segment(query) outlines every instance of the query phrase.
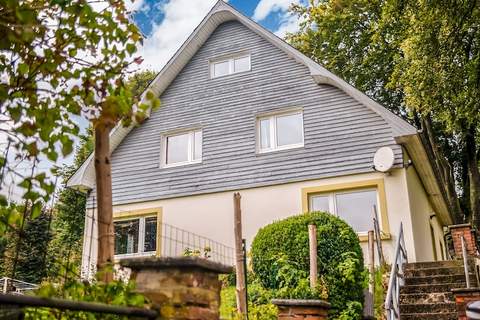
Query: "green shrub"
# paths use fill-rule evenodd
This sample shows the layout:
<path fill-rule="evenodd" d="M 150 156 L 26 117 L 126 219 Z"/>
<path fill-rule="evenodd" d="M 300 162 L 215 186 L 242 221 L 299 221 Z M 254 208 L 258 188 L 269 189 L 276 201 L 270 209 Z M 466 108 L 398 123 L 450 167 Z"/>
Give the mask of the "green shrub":
<path fill-rule="evenodd" d="M 365 285 L 365 275 L 363 263 L 363 256 L 358 237 L 351 227 L 342 220 L 328 213 L 315 212 L 291 217 L 268 225 L 260 230 L 253 241 L 251 250 L 253 271 L 265 288 L 277 290 L 285 287 L 284 263 L 278 263 L 282 259 L 286 259 L 297 271 L 297 283 L 292 289 L 305 284 L 298 282 L 308 275 L 309 264 L 308 224 L 313 224 L 317 225 L 318 259 L 318 273 L 327 288 L 328 299 L 332 306 L 330 313 L 330 318 L 361 319 L 363 300 L 363 289 Z"/>
<path fill-rule="evenodd" d="M 273 297 L 272 292 L 262 287 L 262 286 L 255 281 L 248 285 L 248 318 L 251 320 L 277 320 L 277 307 L 270 302 Z M 236 311 L 236 291 L 235 286 L 222 287 L 221 295 L 220 314 L 220 319 L 228 319 L 241 320 L 242 318 Z"/>
<path fill-rule="evenodd" d="M 107 284 L 103 283 L 90 283 L 74 280 L 70 280 L 62 285 L 58 285 L 51 283 L 43 283 L 39 289 L 35 291 L 36 296 L 47 298 L 60 298 L 75 301 L 102 303 L 113 305 L 136 307 L 144 308 L 148 305 L 146 298 L 142 295 L 135 292 L 134 282 L 126 283 L 120 280 L 113 281 Z M 111 319 L 114 320 L 129 319 L 129 316 L 121 316 L 110 314 L 103 314 L 79 311 L 61 311 L 56 309 L 46 308 L 26 308 L 25 320 L 49 320 L 58 319 L 65 320 L 69 319 L 90 320 L 98 319 L 107 320 Z"/>

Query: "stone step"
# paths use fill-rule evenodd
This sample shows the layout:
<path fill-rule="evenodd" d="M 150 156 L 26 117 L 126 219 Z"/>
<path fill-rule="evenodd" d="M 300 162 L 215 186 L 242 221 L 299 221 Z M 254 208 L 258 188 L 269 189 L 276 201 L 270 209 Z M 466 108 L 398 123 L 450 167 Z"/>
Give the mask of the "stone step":
<path fill-rule="evenodd" d="M 433 285 L 434 284 L 457 283 L 461 282 L 465 282 L 465 276 L 462 272 L 461 274 L 441 275 L 430 276 L 418 277 L 405 277 L 405 286 L 412 285 L 429 284 Z M 474 275 L 470 274 L 470 283 L 476 283 L 476 279 Z"/>
<path fill-rule="evenodd" d="M 420 293 L 400 294 L 400 304 L 413 304 L 417 303 L 421 304 L 432 303 L 449 303 L 454 302 L 454 297 L 452 293 L 448 292 L 435 292 L 431 293 Z"/>
<path fill-rule="evenodd" d="M 447 313 L 422 313 L 406 314 L 402 314 L 401 317 L 402 320 L 417 320 L 421 319 L 430 320 L 457 320 L 458 316 L 456 312 L 451 312 Z"/>
<path fill-rule="evenodd" d="M 462 266 L 450 267 L 437 267 L 417 269 L 407 269 L 404 271 L 406 277 L 423 277 L 428 276 L 443 275 L 462 274 L 464 273 L 464 269 L 463 264 Z M 469 266 L 469 272 L 473 274 L 474 270 L 472 265 L 470 268 Z"/>
<path fill-rule="evenodd" d="M 428 284 L 408 285 L 402 287 L 400 292 L 403 294 L 411 294 L 418 293 L 416 294 L 425 293 L 435 293 L 433 292 L 442 293 L 446 293 L 450 292 L 450 289 L 455 288 L 466 288 L 465 280 L 462 282 L 451 283 L 435 284 Z"/>
<path fill-rule="evenodd" d="M 409 263 L 405 264 L 405 270 L 418 269 L 434 268 L 451 267 L 462 267 L 463 265 L 463 260 L 448 260 L 446 261 L 422 262 Z"/>
<path fill-rule="evenodd" d="M 418 303 L 410 304 L 400 304 L 400 312 L 402 316 L 402 320 L 404 314 L 409 314 L 440 313 L 447 313 L 456 312 L 456 304 L 452 302 L 448 303 L 428 303 L 422 304 Z"/>

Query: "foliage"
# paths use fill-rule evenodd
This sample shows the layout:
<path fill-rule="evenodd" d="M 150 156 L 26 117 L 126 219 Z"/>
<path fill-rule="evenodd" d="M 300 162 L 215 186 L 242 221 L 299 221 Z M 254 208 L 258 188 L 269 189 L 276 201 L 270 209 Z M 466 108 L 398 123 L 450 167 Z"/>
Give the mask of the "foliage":
<path fill-rule="evenodd" d="M 386 290 L 388 287 L 388 282 L 389 276 L 388 271 L 384 267 L 380 267 L 375 269 L 374 279 L 375 283 L 374 292 L 374 310 L 376 319 L 383 319 L 384 315 L 384 305 Z"/>
<path fill-rule="evenodd" d="M 277 307 L 270 303 L 273 296 L 271 291 L 264 288 L 259 284 L 254 282 L 248 285 L 248 318 L 256 320 L 273 320 L 277 319 Z M 222 287 L 221 295 L 220 316 L 223 319 L 236 319 L 240 320 L 242 318 L 236 312 L 236 291 L 235 286 Z"/>
<path fill-rule="evenodd" d="M 51 237 L 48 231 L 51 221 L 51 210 L 43 209 L 40 215 L 34 219 L 27 219 L 24 224 L 23 231 L 20 232 L 17 225 L 10 224 L 7 232 L 3 236 L 3 246 L 0 258 L 0 272 L 6 276 L 11 276 L 15 268 L 15 278 L 24 281 L 34 283 L 38 283 L 46 276 L 48 268 L 47 255 L 47 248 Z M 21 212 L 24 210 L 24 206 L 10 204 L 6 210 Z M 21 244 L 18 243 L 21 235 Z"/>
<path fill-rule="evenodd" d="M 277 270 L 276 280 L 279 284 L 278 289 L 274 291 L 274 295 L 276 298 L 289 299 L 321 299 L 326 300 L 328 297 L 328 291 L 323 277 L 320 277 L 316 288 L 311 288 L 309 280 L 309 272 L 301 268 L 298 262 L 294 261 L 289 261 L 286 255 L 282 254 L 275 258 L 272 268 Z"/>
<path fill-rule="evenodd" d="M 80 282 L 76 280 L 70 280 L 60 287 L 47 283 L 42 286 L 37 290 L 36 295 L 43 297 L 51 297 L 67 299 L 75 301 L 81 301 L 103 303 L 114 305 L 137 307 L 145 307 L 146 301 L 142 295 L 134 292 L 134 285 L 132 282 L 126 283 L 120 280 L 114 281 L 108 284 L 100 283 L 96 283 Z M 44 320 L 53 319 L 126 319 L 128 318 L 112 315 L 96 314 L 85 312 L 64 311 L 62 312 L 54 309 L 32 308 L 27 310 L 26 315 L 26 319 L 40 319 Z"/>
<path fill-rule="evenodd" d="M 63 1 L 53 0 L 23 1 L 0 0 L 0 75 L 0 131 L 11 141 L 9 158 L 4 154 L 0 155 L 0 167 L 22 179 L 18 186 L 24 189 L 23 199 L 26 205 L 22 212 L 2 210 L 11 226 L 20 226 L 16 233 L 21 233 L 25 221 L 37 218 L 54 190 L 54 185 L 45 172 L 40 172 L 36 169 L 39 159 L 57 160 L 59 155 L 68 156 L 73 150 L 73 137 L 80 133 L 73 116 L 86 117 L 93 125 L 104 122 L 115 123 L 121 121 L 125 125 L 144 120 L 147 108 L 159 106 L 159 100 L 149 91 L 142 102 L 128 90 L 125 80 L 134 65 L 141 63 L 142 58 L 134 55 L 142 38 L 138 29 L 128 17 L 128 11 L 123 1 Z M 27 176 L 17 172 L 12 160 L 30 163 L 32 167 L 31 173 Z M 2 206 L 5 199 L 0 195 Z"/>
<path fill-rule="evenodd" d="M 448 200 L 457 223 L 468 217 L 479 225 L 480 205 L 480 175 L 478 171 L 480 103 L 480 71 L 480 8 L 475 0 L 452 2 L 447 5 L 443 1 L 351 0 L 312 1 L 307 4 L 292 5 L 292 11 L 301 18 L 300 31 L 286 36 L 289 42 L 308 56 L 319 62 L 393 111 L 423 130 L 430 140 L 438 144 L 437 158 L 445 155 L 453 168 L 446 167 Z M 450 175 L 456 179 L 454 186 Z"/>
<path fill-rule="evenodd" d="M 51 210 L 43 210 L 41 214 L 36 219 L 27 220 L 25 225 L 21 248 L 19 252 L 17 265 L 16 278 L 25 281 L 33 283 L 39 283 L 47 274 L 48 267 L 47 260 L 47 249 L 51 237 L 48 231 L 51 221 Z"/>
<path fill-rule="evenodd" d="M 332 308 L 330 314 L 331 318 L 341 318 L 343 314 L 355 315 L 351 319 L 360 318 L 363 301 L 363 288 L 365 284 L 365 274 L 363 264 L 363 255 L 357 235 L 350 226 L 340 219 L 327 213 L 315 212 L 291 217 L 271 224 L 259 230 L 253 242 L 251 251 L 253 270 L 261 283 L 265 288 L 282 291 L 282 286 L 305 287 L 305 282 L 299 279 L 306 279 L 309 265 L 308 225 L 313 224 L 317 225 L 318 259 L 318 272 L 320 283 L 325 285 Z M 314 295 L 326 294 L 325 290 L 320 288 Z"/>
<path fill-rule="evenodd" d="M 184 249 L 183 256 L 202 257 L 207 259 L 211 257 L 210 252 L 211 254 L 211 249 L 209 246 L 205 246 L 202 251 L 198 249 L 192 249 L 188 248 L 188 247 Z"/>
<path fill-rule="evenodd" d="M 58 200 L 55 206 L 52 228 L 53 237 L 49 249 L 50 261 L 49 276 L 53 278 L 63 275 L 62 269 L 71 268 L 80 264 L 81 260 L 82 243 L 85 220 L 86 202 L 86 196 L 85 194 L 69 188 L 65 184 L 59 194 Z M 90 126 L 84 135 L 79 135 L 79 143 L 76 148 L 74 162 L 72 166 L 65 166 L 57 172 L 65 183 L 83 163 L 93 151 L 94 147 L 93 130 Z M 136 73 L 127 79 L 126 85 L 132 96 L 139 97 L 145 90 L 149 83 L 156 74 L 151 71 L 142 71 Z"/>

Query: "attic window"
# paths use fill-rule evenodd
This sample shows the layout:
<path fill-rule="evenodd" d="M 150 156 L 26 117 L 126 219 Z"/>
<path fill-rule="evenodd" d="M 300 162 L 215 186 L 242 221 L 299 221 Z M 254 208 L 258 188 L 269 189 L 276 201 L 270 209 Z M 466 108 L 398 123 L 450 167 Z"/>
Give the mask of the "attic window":
<path fill-rule="evenodd" d="M 212 61 L 210 63 L 210 72 L 211 78 L 215 78 L 237 73 L 248 71 L 250 71 L 251 67 L 250 60 L 250 54 L 240 55 L 218 60 Z"/>

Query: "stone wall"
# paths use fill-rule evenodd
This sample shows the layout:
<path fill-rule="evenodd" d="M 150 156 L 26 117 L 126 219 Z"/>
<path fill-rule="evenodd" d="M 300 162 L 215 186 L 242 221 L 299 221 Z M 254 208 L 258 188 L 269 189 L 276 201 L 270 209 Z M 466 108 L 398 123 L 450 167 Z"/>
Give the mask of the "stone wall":
<path fill-rule="evenodd" d="M 159 318 L 164 319 L 215 320 L 219 319 L 219 312 L 221 283 L 218 278 L 218 274 L 231 272 L 231 268 L 208 260 L 203 258 L 195 257 L 163 258 L 151 257 L 125 260 L 121 262 L 122 266 L 130 268 L 132 272 L 132 278 L 136 284 L 136 290 L 146 296 L 152 302 L 152 306 L 160 312 Z"/>

